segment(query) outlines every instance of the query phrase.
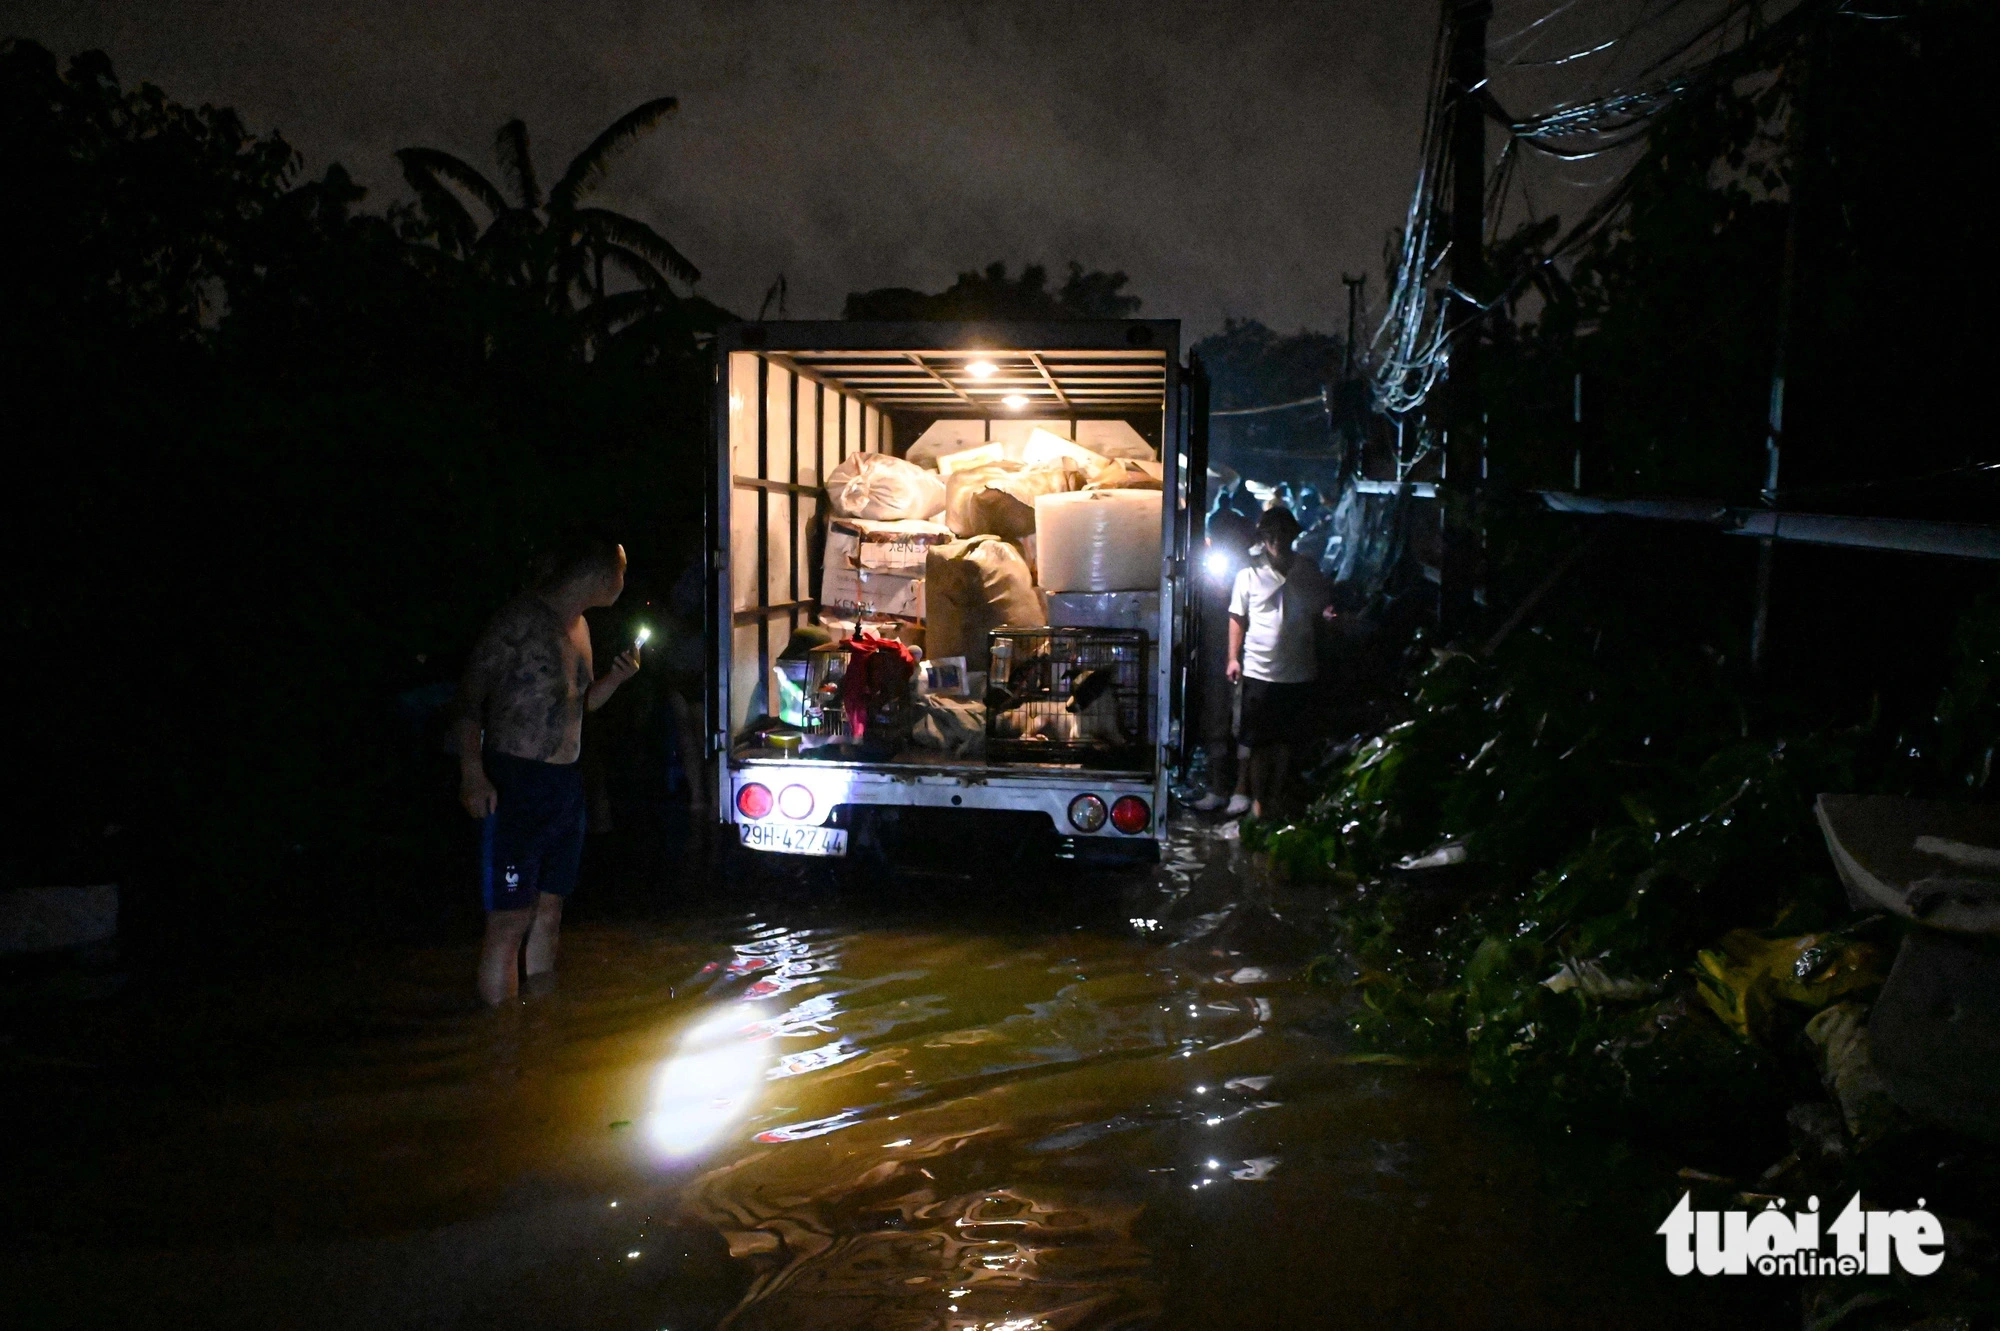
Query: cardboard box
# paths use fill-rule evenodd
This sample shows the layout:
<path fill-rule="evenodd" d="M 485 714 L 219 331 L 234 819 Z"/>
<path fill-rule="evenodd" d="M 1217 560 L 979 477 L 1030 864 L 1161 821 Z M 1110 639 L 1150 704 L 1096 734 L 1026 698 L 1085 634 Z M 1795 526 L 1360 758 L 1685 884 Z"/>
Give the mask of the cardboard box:
<path fill-rule="evenodd" d="M 820 602 L 823 614 L 851 620 L 890 619 L 916 624 L 925 618 L 924 571 L 929 548 L 957 539 L 944 524 L 922 521 L 880 521 L 840 518 L 830 522 L 823 563 Z"/>
<path fill-rule="evenodd" d="M 935 522 L 917 520 L 889 521 L 837 518 L 830 523 L 824 563 L 828 570 L 841 566 L 889 571 L 913 572 L 922 576 L 929 547 L 957 539 L 948 526 Z"/>
<path fill-rule="evenodd" d="M 838 565 L 829 560 L 824 569 L 820 601 L 822 613 L 843 619 L 864 620 L 883 618 L 921 622 L 925 616 L 924 580 L 922 568 L 910 573 Z"/>

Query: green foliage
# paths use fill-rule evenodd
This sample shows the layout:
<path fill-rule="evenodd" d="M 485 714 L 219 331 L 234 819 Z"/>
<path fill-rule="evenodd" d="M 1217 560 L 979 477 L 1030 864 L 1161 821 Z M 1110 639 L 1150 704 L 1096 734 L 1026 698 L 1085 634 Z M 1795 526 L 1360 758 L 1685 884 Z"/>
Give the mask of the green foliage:
<path fill-rule="evenodd" d="M 480 620 L 517 587 L 532 551 L 559 529 L 586 524 L 620 532 L 633 557 L 635 599 L 669 584 L 700 538 L 707 382 L 699 335 L 721 313 L 687 296 L 600 318 L 596 275 L 554 305 L 543 288 L 451 248 L 424 209 L 363 213 L 364 190 L 338 165 L 310 180 L 282 138 L 251 135 L 228 110 L 179 107 L 157 88 L 122 89 L 101 54 L 60 65 L 30 42 L 0 46 L 0 237 L 18 260 L 0 269 L 0 360 L 18 466 L 6 541 L 5 651 L 45 680 L 16 732 L 39 776 L 20 816 L 46 830 L 8 854 L 82 845 L 78 861 L 0 862 L 0 876 L 116 872 L 155 882 L 200 883 L 209 899 L 303 889 L 300 866 L 334 861 L 347 884 L 444 837 L 430 819 L 446 805 L 432 741 L 399 711 L 399 696 L 447 688 Z M 634 127 L 622 121 L 565 173 L 576 196 Z M 90 858 L 110 826 L 139 850 L 115 871 Z"/>
<path fill-rule="evenodd" d="M 1561 1121 L 1618 1107 L 1667 1120 L 1716 1093 L 1756 1097 L 1764 1056 L 1735 1050 L 1733 1038 L 1690 1000 L 1687 972 L 1697 952 L 1731 927 L 1843 910 L 1809 810 L 1817 790 L 1853 788 L 1862 733 L 1820 729 L 1782 735 L 1760 720 L 1708 653 L 1617 650 L 1597 632 L 1542 630 L 1512 638 L 1492 661 L 1441 651 L 1412 680 L 1403 720 L 1359 746 L 1298 822 L 1265 838 L 1273 863 L 1294 876 L 1362 883 L 1342 912 L 1345 949 L 1360 969 L 1356 1030 L 1377 1047 L 1430 1052 L 1461 1048 L 1480 1093 Z M 1617 1002 L 1543 985 L 1557 970 L 1585 959 L 1658 1002 Z M 1465 866 L 1399 874 L 1396 862 L 1453 842 L 1466 846 Z M 1729 1077 L 1727 1088 L 1683 1078 Z"/>
<path fill-rule="evenodd" d="M 1245 841 L 1291 878 L 1353 888 L 1340 907 L 1341 948 L 1315 965 L 1316 977 L 1354 986 L 1353 1028 L 1369 1047 L 1415 1053 L 1463 1052 L 1480 1095 L 1556 1124 L 1615 1121 L 1700 1137 L 1716 1120 L 1716 1107 L 1781 1109 L 1801 1070 L 1785 1056 L 1812 1011 L 1879 984 L 1893 941 L 1854 930 L 1811 811 L 1818 791 L 1887 790 L 1932 794 L 1980 785 L 1994 744 L 1995 607 L 1982 601 L 1961 622 L 1954 674 L 1935 717 L 1920 728 L 1816 723 L 1779 697 L 1751 698 L 1712 653 L 1647 645 L 1632 632 L 1542 628 L 1507 641 L 1492 660 L 1436 651 L 1410 681 L 1400 721 L 1355 747 L 1296 824 L 1246 828 Z M 1401 871 L 1398 862 L 1453 843 L 1467 848 L 1464 865 Z M 1566 970 L 1604 982 L 1545 983 Z"/>

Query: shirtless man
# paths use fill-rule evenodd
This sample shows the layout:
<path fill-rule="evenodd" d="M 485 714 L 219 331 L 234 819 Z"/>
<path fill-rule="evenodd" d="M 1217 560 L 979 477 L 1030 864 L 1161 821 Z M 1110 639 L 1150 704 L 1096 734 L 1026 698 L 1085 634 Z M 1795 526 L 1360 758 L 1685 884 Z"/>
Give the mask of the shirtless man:
<path fill-rule="evenodd" d="M 460 691 L 461 713 L 454 732 L 461 763 L 461 802 L 470 815 L 483 821 L 482 886 L 487 917 L 477 983 L 488 1005 L 499 1005 L 517 994 L 517 973 L 524 970 L 531 988 L 540 976 L 552 983 L 563 902 L 576 885 L 584 841 L 586 804 L 578 764 L 583 714 L 597 709 L 641 667 L 636 646 L 620 654 L 602 677 L 594 677 L 586 609 L 612 606 L 622 592 L 627 562 L 622 545 L 594 538 L 563 549 L 548 580 L 504 605 L 485 628 L 473 650 Z"/>

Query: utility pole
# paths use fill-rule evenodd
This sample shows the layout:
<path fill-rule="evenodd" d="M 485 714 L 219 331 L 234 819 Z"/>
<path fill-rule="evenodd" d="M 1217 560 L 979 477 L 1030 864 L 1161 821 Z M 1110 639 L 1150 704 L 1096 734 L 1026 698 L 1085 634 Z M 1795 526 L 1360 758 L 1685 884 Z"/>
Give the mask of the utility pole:
<path fill-rule="evenodd" d="M 1367 277 L 1342 273 L 1348 299 L 1347 328 L 1340 382 L 1328 398 L 1326 408 L 1330 434 L 1340 445 L 1339 481 L 1343 490 L 1351 479 L 1365 476 L 1366 419 L 1371 407 L 1370 390 L 1359 374 L 1360 360 L 1356 345 L 1361 294 Z"/>
<path fill-rule="evenodd" d="M 1451 283 L 1456 294 L 1447 302 L 1446 317 L 1452 324 L 1448 386 L 1444 483 L 1440 493 L 1443 546 L 1439 607 L 1441 627 L 1447 637 L 1465 634 L 1473 626 L 1481 576 L 1481 495 L 1484 477 L 1484 415 L 1479 386 L 1482 312 L 1476 303 L 1487 291 L 1484 257 L 1485 115 L 1478 95 L 1486 81 L 1486 40 L 1492 0 L 1444 0 L 1446 20 L 1451 26 L 1448 90 L 1451 117 L 1450 156 L 1453 183 L 1451 217 Z"/>
<path fill-rule="evenodd" d="M 1346 288 L 1348 300 L 1346 341 L 1344 347 L 1343 379 L 1353 379 L 1357 364 L 1356 344 L 1358 320 L 1359 299 L 1366 280 L 1366 273 L 1356 276 L 1343 273 L 1341 280 Z"/>

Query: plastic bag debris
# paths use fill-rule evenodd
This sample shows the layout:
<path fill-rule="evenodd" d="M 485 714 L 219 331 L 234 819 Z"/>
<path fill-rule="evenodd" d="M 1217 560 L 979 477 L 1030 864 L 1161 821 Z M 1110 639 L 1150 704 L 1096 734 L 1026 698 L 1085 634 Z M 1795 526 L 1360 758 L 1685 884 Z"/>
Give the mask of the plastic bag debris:
<path fill-rule="evenodd" d="M 1913 848 L 1918 852 L 1943 858 L 1964 868 L 1978 870 L 2000 871 L 2000 849 L 1932 835 L 1920 835 L 1914 841 Z"/>
<path fill-rule="evenodd" d="M 1464 863 L 1467 858 L 1467 849 L 1463 843 L 1454 842 L 1436 848 L 1420 856 L 1409 856 L 1398 861 L 1391 867 L 1403 871 L 1412 871 L 1441 868 Z"/>
<path fill-rule="evenodd" d="M 1900 1115 L 1884 1079 L 1872 1059 L 1865 1007 L 1857 1002 L 1842 1002 L 1824 1009 L 1807 1023 L 1806 1034 L 1818 1051 L 1822 1081 L 1838 1106 L 1849 1136 L 1863 1148 L 1895 1128 Z"/>
<path fill-rule="evenodd" d="M 1878 948 L 1837 933 L 1816 933 L 1772 939 L 1750 930 L 1733 930 L 1723 936 L 1718 948 L 1697 953 L 1696 981 L 1700 997 L 1721 1021 L 1744 1038 L 1761 1041 L 1769 1034 L 1780 1002 L 1817 1010 L 1841 997 L 1879 986 L 1885 976 Z"/>
<path fill-rule="evenodd" d="M 1595 1000 L 1612 1002 L 1644 1000 L 1653 997 L 1661 986 L 1633 978 L 1612 976 L 1600 960 L 1568 960 L 1552 975 L 1541 982 L 1544 988 L 1558 994 L 1579 990 L 1586 996 Z"/>

